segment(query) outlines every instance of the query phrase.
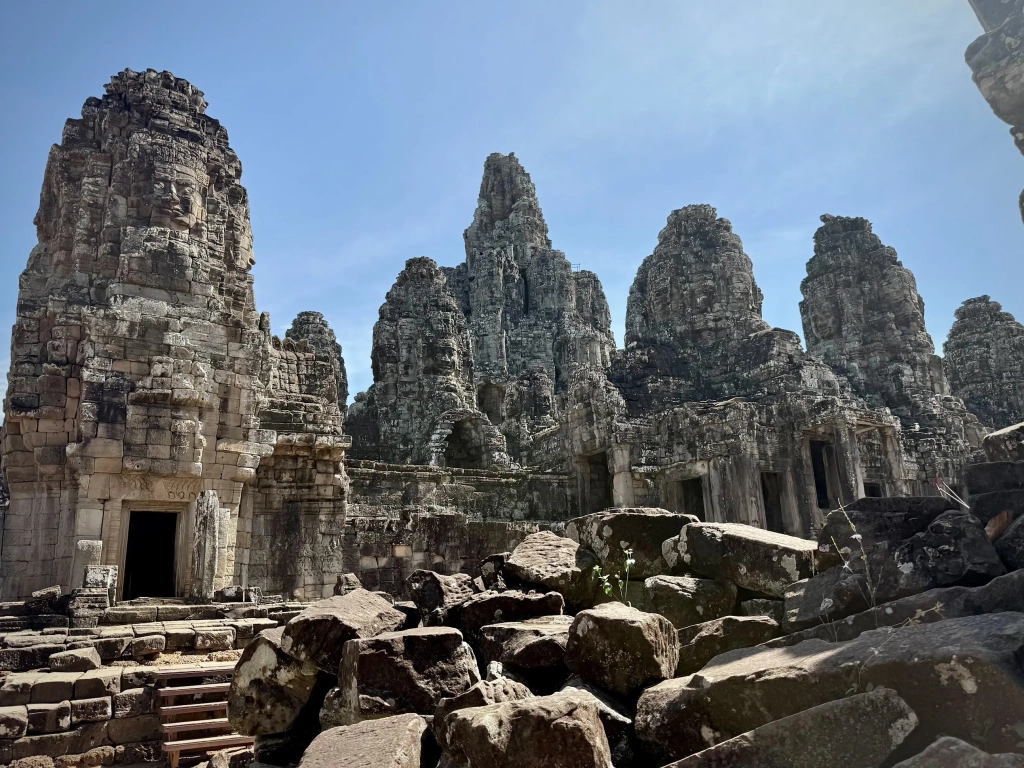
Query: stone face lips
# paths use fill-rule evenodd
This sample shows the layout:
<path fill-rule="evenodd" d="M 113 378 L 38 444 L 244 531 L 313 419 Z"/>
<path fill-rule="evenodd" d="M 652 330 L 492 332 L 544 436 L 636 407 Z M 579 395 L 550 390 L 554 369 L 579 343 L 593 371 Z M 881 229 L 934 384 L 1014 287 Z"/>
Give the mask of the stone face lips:
<path fill-rule="evenodd" d="M 986 295 L 965 301 L 956 311 L 956 320 L 943 347 L 945 368 L 952 393 L 963 399 L 967 407 L 983 424 L 999 429 L 1024 421 L 1024 327 Z"/>

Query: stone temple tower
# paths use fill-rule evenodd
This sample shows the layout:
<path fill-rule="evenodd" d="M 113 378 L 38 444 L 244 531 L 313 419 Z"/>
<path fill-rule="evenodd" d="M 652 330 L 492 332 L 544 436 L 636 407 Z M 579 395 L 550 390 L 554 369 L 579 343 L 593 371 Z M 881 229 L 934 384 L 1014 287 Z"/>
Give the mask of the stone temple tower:
<path fill-rule="evenodd" d="M 241 165 L 220 122 L 206 115 L 202 91 L 167 72 L 125 70 L 110 80 L 104 97 L 87 99 L 80 119 L 67 120 L 60 145 L 51 148 L 35 222 L 39 239 L 21 276 L 6 399 L 2 458 L 11 492 L 0 563 L 3 596 L 18 596 L 52 584 L 76 586 L 85 558 L 95 559 L 101 542 L 100 563 L 121 566 L 123 594 L 176 595 L 218 588 L 234 579 L 236 543 L 246 550 L 252 522 L 238 521 L 252 510 L 250 491 L 262 458 L 273 455 L 279 434 L 265 427 L 259 415 L 283 377 L 274 375 L 269 319 L 256 311 L 250 269 L 254 261 L 246 189 L 240 184 Z M 326 394 L 309 390 L 305 378 L 324 378 L 309 344 L 290 353 L 294 372 L 290 386 L 321 414 L 315 428 L 327 445 L 340 445 L 341 419 L 334 382 Z M 207 571 L 200 573 L 192 551 L 207 546 Z M 336 467 L 326 485 L 344 487 L 344 470 Z M 198 542 L 196 531 L 210 531 L 210 541 Z"/>

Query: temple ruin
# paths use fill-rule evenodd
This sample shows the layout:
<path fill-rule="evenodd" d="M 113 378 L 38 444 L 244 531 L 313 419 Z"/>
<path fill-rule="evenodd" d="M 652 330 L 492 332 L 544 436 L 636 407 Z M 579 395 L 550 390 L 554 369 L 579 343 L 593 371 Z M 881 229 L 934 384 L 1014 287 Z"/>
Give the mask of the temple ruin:
<path fill-rule="evenodd" d="M 68 125 L 48 160 L 36 222 L 39 241 L 21 278 L 5 412 L 2 461 L 10 492 L 0 555 L 2 595 L 19 598 L 48 585 L 78 586 L 85 564 L 117 568 L 117 597 L 206 597 L 233 585 L 304 600 L 331 596 L 352 572 L 369 588 L 397 592 L 412 571 L 464 572 L 488 554 L 512 550 L 525 536 L 609 507 L 659 507 L 710 522 L 737 522 L 802 537 L 816 535 L 828 510 L 866 496 L 936 495 L 938 481 L 964 494 L 962 468 L 976 458 L 985 431 L 1022 418 L 1022 328 L 985 297 L 964 304 L 942 359 L 935 354 L 913 276 L 863 219 L 823 215 L 802 287 L 805 351 L 796 333 L 766 324 L 751 259 L 729 221 L 707 204 L 673 210 L 629 291 L 624 348 L 616 349 L 609 308 L 597 274 L 576 268 L 551 242 L 533 181 L 514 154 L 486 157 L 476 210 L 465 233 L 465 261 L 451 268 L 424 257 L 410 258 L 381 305 L 372 343 L 373 385 L 351 398 L 339 339 L 318 311 L 300 312 L 283 339 L 272 335 L 253 293 L 253 246 L 240 163 L 198 89 L 166 72 L 125 70 Z"/>

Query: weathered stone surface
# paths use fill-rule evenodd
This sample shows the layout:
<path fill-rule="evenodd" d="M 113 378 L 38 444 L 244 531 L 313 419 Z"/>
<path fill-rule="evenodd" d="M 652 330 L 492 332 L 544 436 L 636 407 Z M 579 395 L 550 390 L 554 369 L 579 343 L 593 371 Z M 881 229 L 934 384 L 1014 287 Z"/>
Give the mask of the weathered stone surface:
<path fill-rule="evenodd" d="M 783 765 L 787 768 L 877 768 L 917 725 L 917 716 L 892 690 L 881 688 L 873 691 L 826 703 L 764 725 L 750 732 L 733 738 L 665 767 L 670 768 L 778 768 Z"/>
<path fill-rule="evenodd" d="M 108 696 L 70 701 L 71 724 L 76 725 L 91 722 L 101 722 L 111 719 L 113 715 L 112 699 Z"/>
<path fill-rule="evenodd" d="M 541 587 L 561 593 L 568 604 L 576 606 L 591 604 L 596 600 L 597 588 L 591 569 L 597 560 L 581 549 L 577 542 L 548 531 L 541 531 L 529 535 L 517 546 L 505 564 L 505 573 L 519 583 Z"/>
<path fill-rule="evenodd" d="M 103 668 L 83 673 L 74 683 L 74 699 L 86 699 L 112 695 L 120 692 L 122 673 L 121 668 Z"/>
<path fill-rule="evenodd" d="M 938 739 L 920 754 L 895 764 L 894 768 L 1024 768 L 1024 755 L 1011 753 L 989 754 L 962 740 L 947 736 Z"/>
<path fill-rule="evenodd" d="M 684 576 L 656 576 L 647 579 L 644 583 L 645 600 L 644 605 L 646 609 L 667 617 L 677 629 L 731 614 L 735 608 L 737 596 L 736 584 L 722 579 L 706 579 Z"/>
<path fill-rule="evenodd" d="M 982 447 L 988 460 L 994 462 L 1017 462 L 1024 461 L 1024 423 L 1019 423 L 990 433 L 983 438 Z"/>
<path fill-rule="evenodd" d="M 97 651 L 93 648 L 63 651 L 49 656 L 48 663 L 51 670 L 57 672 L 83 672 L 95 670 L 102 666 L 102 661 Z"/>
<path fill-rule="evenodd" d="M 388 601 L 361 588 L 342 596 L 333 597 L 314 603 L 288 622 L 284 629 L 281 640 L 281 650 L 295 659 L 312 663 L 327 674 L 336 674 L 345 642 L 355 638 L 366 638 L 401 627 L 405 621 L 405 615 L 394 609 Z"/>
<path fill-rule="evenodd" d="M 1008 569 L 1013 570 L 1024 568 L 1024 516 L 1021 516 L 995 541 L 995 549 L 1002 562 Z"/>
<path fill-rule="evenodd" d="M 435 710 L 433 724 L 433 731 L 443 750 L 448 745 L 446 718 L 455 711 L 468 708 L 480 707 L 503 702 L 527 699 L 533 696 L 529 688 L 522 684 L 504 677 L 499 677 L 493 680 L 482 680 L 467 690 L 455 696 L 442 699 Z"/>
<path fill-rule="evenodd" d="M 166 637 L 162 634 L 154 634 L 141 637 L 137 637 L 131 641 L 130 648 L 131 657 L 139 658 L 144 658 L 157 655 L 163 652 L 166 647 Z"/>
<path fill-rule="evenodd" d="M 424 740 L 429 738 L 426 719 L 414 714 L 403 714 L 329 729 L 317 736 L 303 754 L 299 764 L 300 768 L 337 768 L 342 765 L 348 768 L 418 768 L 429 763 L 427 757 L 431 751 L 431 744 L 424 745 Z"/>
<path fill-rule="evenodd" d="M 543 764 L 562 766 L 566 768 L 610 768 L 612 764 L 609 744 L 601 720 L 598 706 L 592 696 L 569 690 L 551 695 L 458 710 L 445 717 L 447 745 L 438 768 L 505 768 Z"/>
<path fill-rule="evenodd" d="M 286 654 L 281 648 L 283 628 L 262 631 L 245 649 L 235 668 L 228 700 L 228 713 L 233 727 L 240 733 L 251 735 L 265 735 L 281 733 L 290 729 L 308 707 L 319 708 L 320 704 L 315 694 L 319 686 L 322 698 L 326 677 L 313 662 L 301 662 Z"/>
<path fill-rule="evenodd" d="M 7 739 L 15 739 L 26 735 L 28 728 L 28 709 L 24 706 L 0 707 L 0 738 Z"/>
<path fill-rule="evenodd" d="M 420 569 L 412 573 L 406 581 L 407 589 L 410 597 L 417 606 L 424 626 L 436 626 L 444 624 L 449 612 L 458 605 L 478 592 L 471 577 L 465 574 L 446 575 L 427 570 Z"/>
<path fill-rule="evenodd" d="M 693 515 L 677 514 L 654 508 L 610 509 L 574 519 L 566 523 L 565 534 L 595 555 L 599 564 L 606 573 L 618 574 L 625 578 L 626 550 L 630 550 L 634 563 L 629 573 L 630 579 L 641 579 L 669 572 L 669 567 L 663 558 L 662 547 L 664 540 L 678 534 L 682 526 L 699 520 Z"/>
<path fill-rule="evenodd" d="M 991 718 L 992 722 L 1016 721 L 1024 711 L 1024 690 L 1017 684 L 1017 661 L 1024 624 L 1024 614 L 1001 613 L 865 632 L 853 640 L 839 644 L 810 640 L 785 648 L 757 648 L 733 651 L 719 656 L 696 674 L 662 683 L 646 690 L 639 700 L 635 724 L 638 736 L 660 760 L 678 759 L 773 721 L 871 687 L 889 687 L 901 696 L 916 714 L 921 722 L 894 756 L 897 760 L 920 751 L 940 734 L 965 738 Z M 1011 748 L 1020 737 L 992 728 L 988 745 L 997 749 Z"/>
<path fill-rule="evenodd" d="M 1002 490 L 972 495 L 970 501 L 970 511 L 984 523 L 987 523 L 1004 512 L 1009 512 L 1011 518 L 1015 518 L 1024 514 L 1024 490 L 1016 489 L 1014 490 Z"/>
<path fill-rule="evenodd" d="M 539 617 L 560 616 L 564 608 L 564 597 L 558 592 L 537 593 L 533 592 L 527 593 L 515 590 L 507 590 L 502 592 L 490 591 L 474 595 L 460 604 L 456 610 L 453 623 L 461 630 L 469 643 L 475 648 L 479 647 L 481 629 L 487 625 L 523 621 Z"/>
<path fill-rule="evenodd" d="M 968 413 L 961 400 L 951 397 L 940 357 L 935 355 L 933 342 L 925 327 L 924 308 L 913 274 L 899 262 L 895 250 L 883 244 L 866 219 L 825 215 L 815 235 L 814 257 L 807 263 L 807 276 L 800 285 L 804 299 L 800 305 L 808 353 L 818 356 L 849 381 L 854 391 L 872 406 L 886 406 L 899 417 L 904 428 L 902 438 L 915 471 L 909 492 L 925 496 L 936 476 L 954 484 L 959 481 L 959 468 L 970 460 L 978 435 L 977 418 Z"/>
<path fill-rule="evenodd" d="M 461 694 L 480 680 L 476 658 L 458 630 L 447 627 L 426 627 L 379 635 L 372 638 L 352 640 L 346 643 L 343 659 L 338 674 L 343 719 L 350 723 L 369 717 L 413 712 L 432 716 L 440 700 Z M 373 704 L 367 712 L 367 703 Z"/>
<path fill-rule="evenodd" d="M 684 676 L 699 670 L 717 655 L 740 648 L 748 648 L 768 641 L 778 636 L 780 632 L 779 623 L 767 617 L 746 617 L 727 616 L 687 627 L 678 630 L 679 648 L 679 660 L 675 676 Z"/>
<path fill-rule="evenodd" d="M 71 707 L 70 702 L 65 701 L 57 703 L 35 703 L 27 705 L 28 730 L 29 734 L 47 734 L 68 730 L 71 725 Z"/>
<path fill-rule="evenodd" d="M 619 603 L 607 603 L 596 608 L 579 612 L 570 627 L 566 650 L 566 663 L 571 670 L 585 679 L 614 694 L 629 697 L 644 687 L 674 676 L 679 656 L 679 648 L 675 628 L 664 616 L 642 612 Z"/>
<path fill-rule="evenodd" d="M 697 573 L 710 578 L 724 578 L 745 589 L 772 597 L 783 597 L 788 585 L 812 574 L 817 545 L 813 542 L 740 524 L 724 523 L 698 523 L 685 526 L 677 538 L 665 541 L 665 556 L 673 565 L 677 560 Z"/>
<path fill-rule="evenodd" d="M 564 662 L 564 654 L 570 627 L 576 618 L 571 616 L 552 615 L 533 618 L 521 621 L 501 622 L 481 627 L 479 646 L 481 658 L 484 662 L 518 663 L 512 660 L 517 657 L 519 662 L 534 661 L 530 668 L 543 668 L 550 664 L 537 663 L 553 654 L 558 664 Z M 544 642 L 540 647 L 537 642 Z M 544 653 L 539 653 L 543 647 Z M 560 653 L 555 649 L 560 647 Z"/>
<path fill-rule="evenodd" d="M 785 621 L 785 605 L 784 601 L 778 600 L 759 598 L 748 600 L 740 602 L 740 614 L 747 616 L 765 616 L 772 619 L 782 626 Z"/>
<path fill-rule="evenodd" d="M 153 688 L 147 687 L 124 689 L 113 697 L 114 718 L 118 719 L 125 718 L 133 718 L 148 714 L 153 711 L 155 697 Z"/>
<path fill-rule="evenodd" d="M 944 356 L 943 362 L 952 393 L 962 399 L 967 407 L 984 424 L 999 429 L 1024 421 L 1024 327 L 1009 313 L 1002 311 L 1002 306 L 986 295 L 966 300 L 956 311 L 956 317 L 943 348 Z"/>
<path fill-rule="evenodd" d="M 194 646 L 196 651 L 204 651 L 206 652 L 228 650 L 235 647 L 235 631 L 231 628 L 201 628 L 194 631 Z"/>

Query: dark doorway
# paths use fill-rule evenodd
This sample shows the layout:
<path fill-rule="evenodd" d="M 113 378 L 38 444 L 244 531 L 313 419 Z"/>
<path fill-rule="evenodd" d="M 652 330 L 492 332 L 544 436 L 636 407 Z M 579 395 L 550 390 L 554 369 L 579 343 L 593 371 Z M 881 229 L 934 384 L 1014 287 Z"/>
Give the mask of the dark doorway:
<path fill-rule="evenodd" d="M 680 481 L 678 491 L 679 499 L 681 503 L 681 512 L 695 516 L 702 522 L 706 521 L 703 486 L 702 478 L 698 477 Z"/>
<path fill-rule="evenodd" d="M 451 432 L 447 439 L 445 454 L 445 463 L 447 467 L 471 469 L 486 469 L 485 464 L 482 435 L 482 431 L 478 422 L 469 419 L 465 419 L 454 424 Z"/>
<path fill-rule="evenodd" d="M 140 597 L 175 597 L 175 552 L 177 521 L 177 513 L 161 512 L 131 511 L 130 515 L 123 584 L 123 599 L 128 600 Z"/>
<path fill-rule="evenodd" d="M 824 441 L 811 441 L 810 444 L 812 467 L 816 496 L 816 501 L 818 509 L 830 509 L 830 502 L 828 488 L 828 479 L 825 452 L 827 445 Z"/>
<path fill-rule="evenodd" d="M 780 477 L 779 473 L 773 472 L 761 472 L 761 479 L 762 492 L 765 512 L 765 520 L 767 529 L 774 532 L 785 533 L 781 500 Z"/>
<path fill-rule="evenodd" d="M 586 483 L 586 508 L 588 512 L 597 512 L 613 506 L 612 489 L 612 478 L 608 469 L 607 452 L 603 452 L 584 457 L 584 479 Z"/>
<path fill-rule="evenodd" d="M 877 483 L 864 482 L 864 493 L 865 497 L 873 498 L 874 497 L 882 497 L 883 493 L 881 485 Z"/>

